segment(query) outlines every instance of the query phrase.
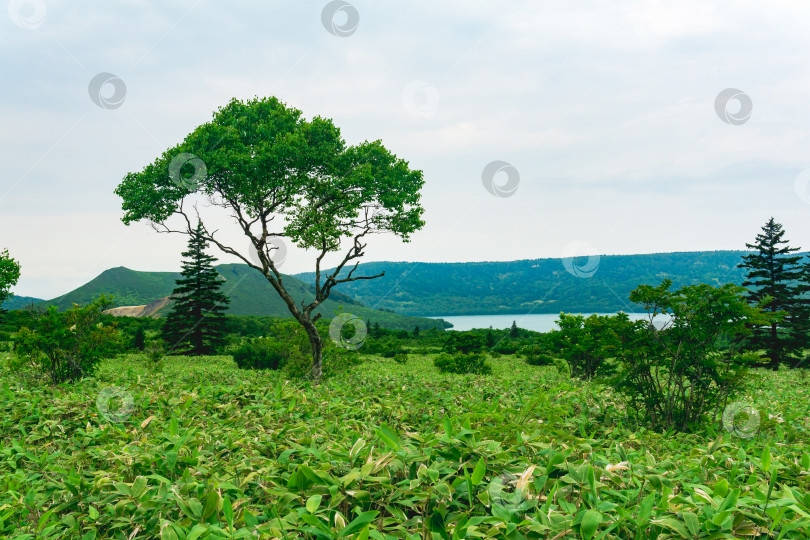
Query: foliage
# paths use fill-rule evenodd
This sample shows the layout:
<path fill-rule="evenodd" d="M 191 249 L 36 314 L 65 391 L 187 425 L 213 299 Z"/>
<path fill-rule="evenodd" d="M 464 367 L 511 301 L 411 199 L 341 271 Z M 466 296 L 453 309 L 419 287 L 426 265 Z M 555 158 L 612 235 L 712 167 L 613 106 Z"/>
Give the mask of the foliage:
<path fill-rule="evenodd" d="M 164 341 L 160 340 L 151 340 L 144 346 L 144 353 L 151 363 L 156 364 L 163 360 L 166 354 Z"/>
<path fill-rule="evenodd" d="M 612 366 L 605 361 L 615 350 L 617 343 L 616 328 L 630 323 L 627 315 L 623 313 L 611 316 L 592 315 L 586 318 L 581 315 L 576 315 L 561 313 L 557 323 L 559 330 L 553 330 L 547 333 L 545 340 L 546 346 L 558 356 L 566 360 L 570 368 L 571 375 L 578 378 L 591 379 L 598 375 L 606 375 L 612 370 Z"/>
<path fill-rule="evenodd" d="M 407 351 L 399 345 L 394 343 L 389 342 L 385 345 L 380 354 L 382 356 L 385 358 L 393 358 L 400 354 L 405 354 Z"/>
<path fill-rule="evenodd" d="M 168 229 L 167 220 L 174 215 L 190 221 L 182 202 L 192 193 L 202 193 L 215 204 L 231 211 L 239 228 L 255 252 L 225 244 L 214 237 L 214 229 L 204 229 L 206 239 L 263 274 L 294 317 L 304 328 L 311 343 L 313 379 L 320 379 L 323 340 L 315 324 L 320 316 L 313 311 L 329 297 L 333 287 L 342 283 L 372 279 L 383 275 L 358 275 L 352 270 L 363 255 L 368 235 L 388 232 L 408 241 L 411 234 L 423 227 L 420 191 L 424 183 L 421 171 L 409 169 L 408 163 L 396 157 L 378 141 L 347 147 L 337 127 L 328 119 L 317 117 L 306 121 L 300 112 L 273 97 L 241 101 L 234 99 L 215 113 L 212 121 L 198 127 L 181 144 L 169 149 L 139 173 L 129 173 L 115 191 L 122 198 L 125 224 L 147 219 Z M 301 305 L 290 296 L 274 259 L 279 240 L 317 252 L 313 294 Z M 321 260 L 330 253 L 341 253 L 336 270 L 322 273 Z M 174 172 L 174 183 L 169 175 L 175 162 Z M 337 277 L 344 266 L 349 272 Z M 196 174 L 204 164 L 205 174 Z"/>
<path fill-rule="evenodd" d="M 12 296 L 9 289 L 16 284 L 20 276 L 20 272 L 21 268 L 19 263 L 9 255 L 8 251 L 5 248 L 0 254 L 0 307 L 5 301 Z"/>
<path fill-rule="evenodd" d="M 224 314 L 230 301 L 222 291 L 222 279 L 212 264 L 216 259 L 205 253 L 208 244 L 203 235 L 202 226 L 199 222 L 197 227 L 189 239 L 187 251 L 181 253 L 185 258 L 182 264 L 181 277 L 177 281 L 171 297 L 173 302 L 162 329 L 162 339 L 169 345 L 171 354 L 183 354 L 196 356 L 209 355 L 221 349 L 225 342 L 226 322 Z"/>
<path fill-rule="evenodd" d="M 143 326 L 139 325 L 136 329 L 131 342 L 131 348 L 142 351 L 144 350 L 146 342 L 146 335 L 145 330 Z"/>
<path fill-rule="evenodd" d="M 15 353 L 22 361 L 30 364 L 40 371 L 48 375 L 53 384 L 76 380 L 94 374 L 98 364 L 102 359 L 113 355 L 120 349 L 120 342 L 117 330 L 114 325 L 104 325 L 100 320 L 103 311 L 109 307 L 111 301 L 103 296 L 87 306 L 77 306 L 63 313 L 59 313 L 52 307 L 38 318 L 35 331 L 24 327 L 18 332 L 15 341 Z"/>
<path fill-rule="evenodd" d="M 651 322 L 644 326 L 627 321 L 616 330 L 622 345 L 615 350 L 620 368 L 614 386 L 628 400 L 628 410 L 642 412 L 646 420 L 656 429 L 694 430 L 709 412 L 716 420 L 730 398 L 740 391 L 751 356 L 739 351 L 741 340 L 750 333 L 750 326 L 767 324 L 773 317 L 746 303 L 742 287 L 731 284 L 716 288 L 706 285 L 686 286 L 672 292 L 670 280 L 666 280 L 656 287 L 644 285 L 631 292 L 631 299 L 641 304 L 650 315 L 650 322 L 658 314 L 670 315 L 671 320 L 659 329 Z M 720 338 L 725 338 L 726 347 L 719 348 Z"/>
<path fill-rule="evenodd" d="M 268 369 L 275 370 L 283 366 L 290 355 L 290 350 L 285 348 L 280 342 L 273 339 L 265 338 L 251 338 L 243 341 L 243 344 L 231 352 L 236 365 L 241 369 Z"/>
<path fill-rule="evenodd" d="M 491 350 L 496 353 L 508 355 L 515 354 L 522 348 L 522 343 L 518 340 L 510 338 L 505 338 L 497 341 Z"/>
<path fill-rule="evenodd" d="M 751 335 L 748 339 L 753 350 L 764 350 L 772 369 L 777 369 L 778 365 L 810 345 L 807 302 L 801 295 L 807 290 L 807 285 L 801 282 L 803 275 L 800 263 L 802 257 L 794 254 L 800 248 L 790 247 L 784 238 L 785 232 L 780 224 L 775 222 L 774 218 L 770 218 L 756 237 L 755 244 L 745 244 L 753 253 L 744 256 L 740 267 L 748 270 L 746 278 L 742 285 L 748 287 L 747 298 L 749 302 L 772 314 L 780 314 L 779 318 L 774 317 L 769 325 L 753 326 Z"/>
<path fill-rule="evenodd" d="M 551 365 L 553 364 L 554 357 L 548 354 L 546 348 L 538 344 L 524 346 L 520 351 L 520 354 L 526 361 L 530 365 L 538 366 Z"/>
<path fill-rule="evenodd" d="M 652 432 L 629 425 L 614 395 L 586 382 L 561 380 L 553 368 L 531 367 L 507 357 L 492 362 L 492 377 L 440 375 L 428 357 L 411 356 L 407 366 L 370 361 L 319 386 L 285 381 L 281 371 L 242 371 L 227 357 L 168 357 L 163 373 L 151 374 L 136 355 L 103 361 L 97 376 L 68 387 L 45 388 L 25 383 L 12 374 L 0 373 L 0 535 L 12 538 L 192 538 L 208 540 L 231 537 L 324 539 L 331 538 L 529 538 L 590 539 L 735 537 L 800 539 L 810 537 L 810 477 L 810 421 L 806 413 L 810 390 L 795 371 L 764 372 L 744 393 L 760 415 L 759 437 L 743 438 L 726 431 L 722 424 L 705 423 L 698 434 Z M 131 394 L 133 409 L 118 425 L 108 422 L 95 407 L 99 394 L 112 385 Z"/>
<path fill-rule="evenodd" d="M 443 350 L 449 353 L 471 354 L 483 351 L 485 342 L 480 334 L 473 332 L 464 332 L 454 331 L 447 333 Z"/>
<path fill-rule="evenodd" d="M 408 355 L 405 353 L 397 353 L 399 354 L 394 355 L 393 360 L 398 364 L 403 365 L 407 363 L 408 359 Z"/>
<path fill-rule="evenodd" d="M 457 354 L 442 353 L 434 359 L 434 365 L 443 373 L 470 374 L 489 375 L 492 371 L 491 366 L 487 363 L 485 355 L 478 353 L 455 353 Z"/>

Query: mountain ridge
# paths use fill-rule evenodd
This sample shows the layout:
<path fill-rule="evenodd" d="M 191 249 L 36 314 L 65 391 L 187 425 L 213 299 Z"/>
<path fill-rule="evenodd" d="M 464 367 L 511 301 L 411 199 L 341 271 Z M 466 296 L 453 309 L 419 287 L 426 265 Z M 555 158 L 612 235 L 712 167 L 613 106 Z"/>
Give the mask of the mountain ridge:
<path fill-rule="evenodd" d="M 481 261 L 464 263 L 382 262 L 360 263 L 354 275 L 367 275 L 385 271 L 390 280 L 386 285 L 370 279 L 345 284 L 343 291 L 369 306 L 415 315 L 436 316 L 487 314 L 521 314 L 534 313 L 639 311 L 641 307 L 629 302 L 629 292 L 641 284 L 657 285 L 665 279 L 672 279 L 674 287 L 700 283 L 718 286 L 728 283 L 741 284 L 746 272 L 738 266 L 747 250 L 723 250 L 719 251 L 687 251 L 625 255 L 598 255 L 570 258 L 544 258 L 509 261 Z M 310 283 L 315 276 L 311 273 L 300 273 L 295 276 Z"/>
<path fill-rule="evenodd" d="M 180 272 L 148 272 L 132 270 L 122 266 L 108 269 L 83 285 L 61 296 L 35 304 L 41 307 L 52 305 L 64 310 L 75 304 L 87 304 L 102 294 L 112 295 L 114 308 L 135 308 L 148 305 L 160 299 L 171 295 L 176 281 L 180 276 Z M 227 314 L 244 315 L 291 317 L 286 305 L 261 273 L 245 264 L 220 264 L 215 267 L 224 280 L 223 291 L 231 300 Z M 415 326 L 444 328 L 448 326 L 444 321 L 411 316 L 371 309 L 343 293 L 335 292 L 317 308 L 316 312 L 329 319 L 342 312 L 350 313 L 372 323 L 378 322 L 383 327 L 412 330 Z M 286 288 L 298 303 L 314 298 L 313 287 L 292 276 L 284 276 Z M 122 310 L 134 312 L 138 310 Z"/>

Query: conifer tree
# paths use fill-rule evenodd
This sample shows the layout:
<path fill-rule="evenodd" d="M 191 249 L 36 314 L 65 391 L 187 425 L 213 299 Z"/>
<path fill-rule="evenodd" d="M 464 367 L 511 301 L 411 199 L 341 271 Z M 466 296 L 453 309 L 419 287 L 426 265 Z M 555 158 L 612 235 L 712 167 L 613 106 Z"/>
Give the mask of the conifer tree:
<path fill-rule="evenodd" d="M 775 370 L 792 355 L 801 352 L 806 339 L 803 334 L 804 324 L 802 317 L 804 310 L 801 298 L 802 286 L 800 281 L 802 277 L 801 256 L 791 255 L 800 248 L 788 246 L 788 241 L 783 239 L 785 234 L 781 224 L 775 222 L 774 218 L 770 218 L 757 236 L 754 244 L 746 244 L 746 247 L 756 251 L 743 257 L 740 267 L 749 269 L 746 279 L 742 285 L 748 289 L 747 300 L 751 303 L 762 303 L 763 311 L 772 313 L 781 311 L 786 314 L 780 322 L 772 322 L 769 326 L 753 328 L 753 333 L 750 338 L 751 348 L 763 350 L 770 361 L 769 366 Z"/>
<path fill-rule="evenodd" d="M 176 287 L 172 294 L 173 304 L 163 328 L 162 336 L 171 354 L 204 355 L 212 354 L 225 343 L 226 321 L 224 313 L 230 300 L 221 291 L 221 277 L 212 265 L 215 258 L 205 253 L 208 243 L 205 239 L 203 226 L 199 222 L 196 229 L 190 237 L 187 250 L 181 254 L 186 258 L 182 264 L 181 278 L 176 281 Z"/>

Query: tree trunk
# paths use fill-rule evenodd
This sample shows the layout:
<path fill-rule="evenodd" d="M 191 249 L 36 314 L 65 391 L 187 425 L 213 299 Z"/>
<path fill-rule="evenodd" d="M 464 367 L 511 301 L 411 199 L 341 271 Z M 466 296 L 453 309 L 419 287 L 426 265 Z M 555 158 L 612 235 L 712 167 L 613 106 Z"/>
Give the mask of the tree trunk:
<path fill-rule="evenodd" d="M 771 328 L 771 342 L 773 347 L 770 365 L 771 370 L 778 371 L 781 360 L 781 344 L 778 338 L 778 326 L 776 323 L 772 323 Z"/>
<path fill-rule="evenodd" d="M 312 378 L 316 383 L 320 383 L 322 376 L 322 354 L 323 346 L 321 338 L 316 327 L 313 323 L 303 324 L 308 336 L 312 351 L 312 355 L 313 361 L 311 370 Z"/>

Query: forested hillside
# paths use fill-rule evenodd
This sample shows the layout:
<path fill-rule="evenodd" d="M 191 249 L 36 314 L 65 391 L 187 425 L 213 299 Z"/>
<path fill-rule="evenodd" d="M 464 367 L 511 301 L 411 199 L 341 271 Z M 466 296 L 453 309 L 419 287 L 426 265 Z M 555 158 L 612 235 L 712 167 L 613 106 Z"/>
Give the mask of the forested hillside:
<path fill-rule="evenodd" d="M 459 315 L 468 314 L 594 312 L 637 311 L 638 307 L 629 302 L 628 293 L 640 284 L 657 284 L 668 277 L 676 287 L 700 283 L 715 285 L 742 282 L 744 272 L 737 267 L 745 251 L 714 251 L 627 255 L 604 255 L 589 261 L 587 257 L 566 261 L 562 259 L 539 259 L 504 262 L 437 263 L 380 262 L 361 264 L 356 273 L 373 274 L 385 270 L 384 278 L 348 283 L 343 291 L 370 307 L 389 309 L 402 313 L 426 315 Z M 307 283 L 313 279 L 313 274 L 296 275 Z M 593 266 L 596 271 L 589 277 L 577 277 L 574 273 L 588 275 Z"/>

